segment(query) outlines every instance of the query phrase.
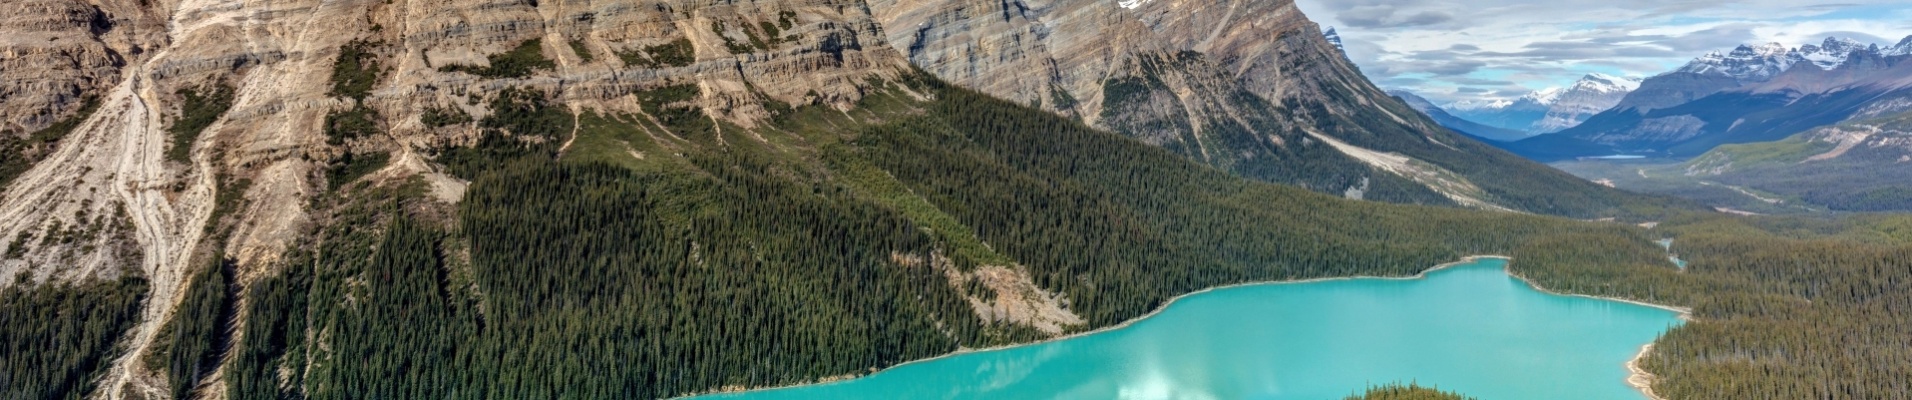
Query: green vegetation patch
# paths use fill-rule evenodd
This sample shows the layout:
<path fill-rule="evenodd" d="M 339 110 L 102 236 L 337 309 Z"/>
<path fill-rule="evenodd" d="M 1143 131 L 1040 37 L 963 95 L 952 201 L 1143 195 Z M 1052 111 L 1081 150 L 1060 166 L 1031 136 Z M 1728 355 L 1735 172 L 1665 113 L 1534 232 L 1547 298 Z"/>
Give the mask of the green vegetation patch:
<path fill-rule="evenodd" d="M 626 65 L 640 66 L 650 68 L 687 66 L 695 61 L 695 50 L 691 41 L 687 38 L 683 38 L 663 44 L 645 47 L 639 50 L 619 52 L 618 55 Z"/>
<path fill-rule="evenodd" d="M 332 167 L 326 170 L 328 188 L 334 191 L 362 177 L 385 167 L 390 161 L 390 154 L 382 153 L 347 154 Z"/>
<path fill-rule="evenodd" d="M 382 116 L 374 110 L 356 102 L 351 109 L 330 114 L 326 117 L 324 126 L 329 144 L 340 145 L 350 140 L 375 136 L 382 132 L 381 126 Z"/>
<path fill-rule="evenodd" d="M 1784 140 L 1772 142 L 1722 145 L 1688 164 L 1699 165 L 1715 157 L 1724 157 L 1724 161 L 1732 163 L 1734 167 L 1743 167 L 1767 164 L 1788 164 L 1801 162 L 1812 156 L 1832 150 L 1836 146 L 1831 143 L 1806 139 L 1798 135 Z"/>
<path fill-rule="evenodd" d="M 543 55 L 541 39 L 530 39 L 508 52 L 487 56 L 489 66 L 482 67 L 463 65 L 447 65 L 439 67 L 440 72 L 461 72 L 486 78 L 525 78 L 537 71 L 548 71 L 556 68 L 556 63 Z"/>
<path fill-rule="evenodd" d="M 234 93 L 231 87 L 221 84 L 216 86 L 209 92 L 203 94 L 195 90 L 182 90 L 179 94 L 183 100 L 180 117 L 174 121 L 168 130 L 172 139 L 167 153 L 168 160 L 184 163 L 190 162 L 190 154 L 193 144 L 203 131 L 214 123 L 230 109 L 234 101 Z"/>
<path fill-rule="evenodd" d="M 700 87 L 695 84 L 684 84 L 657 88 L 638 93 L 636 96 L 643 111 L 658 122 L 665 129 L 677 136 L 687 138 L 709 138 L 715 134 L 716 122 L 706 115 L 695 101 L 702 93 Z"/>
<path fill-rule="evenodd" d="M 1471 397 L 1467 397 L 1457 393 L 1445 391 L 1430 387 L 1423 387 L 1413 383 L 1402 385 L 1397 383 L 1372 387 L 1360 394 L 1348 396 L 1343 400 L 1476 400 Z"/>
<path fill-rule="evenodd" d="M 745 32 L 750 43 L 739 43 L 729 36 L 724 22 L 720 21 L 712 21 L 711 26 L 712 32 L 722 39 L 727 50 L 732 54 L 749 54 L 754 52 L 758 48 L 763 48 L 764 46 L 760 39 L 746 28 Z"/>
<path fill-rule="evenodd" d="M 595 60 L 595 57 L 586 44 L 580 39 L 575 39 L 568 41 L 569 47 L 573 50 L 574 54 L 578 55 L 583 62 L 589 63 Z"/>
<path fill-rule="evenodd" d="M 456 107 L 429 107 L 424 110 L 421 116 L 421 123 L 429 127 L 436 128 L 449 126 L 460 125 L 471 122 L 472 118 L 462 110 Z"/>
<path fill-rule="evenodd" d="M 333 71 L 332 80 L 334 86 L 332 90 L 333 95 L 345 96 L 353 99 L 350 109 L 331 113 L 325 119 L 324 128 L 329 144 L 341 145 L 350 140 L 374 136 L 380 133 L 383 119 L 379 113 L 365 105 L 364 101 L 385 71 L 381 66 L 376 50 L 382 43 L 356 40 L 342 47 Z"/>
<path fill-rule="evenodd" d="M 491 114 L 478 122 L 482 132 L 478 145 L 446 149 L 436 160 L 445 166 L 448 173 L 464 179 L 475 179 L 479 172 L 502 165 L 509 160 L 520 158 L 553 159 L 564 138 L 570 135 L 576 122 L 576 117 L 563 107 L 552 103 L 541 93 L 521 88 L 508 88 L 498 94 L 490 104 Z"/>
<path fill-rule="evenodd" d="M 350 97 L 356 99 L 364 99 L 381 79 L 384 71 L 376 50 L 384 45 L 379 42 L 355 40 L 339 48 L 340 53 L 334 64 L 331 80 L 333 84 L 331 95 Z"/>
<path fill-rule="evenodd" d="M 967 270 L 976 265 L 1012 265 L 1014 260 L 997 253 L 976 236 L 976 230 L 940 209 L 882 170 L 861 157 L 850 153 L 855 150 L 842 147 L 833 147 L 826 155 L 832 170 L 845 182 L 872 196 L 878 201 L 896 209 L 930 230 L 948 247 L 953 249 L 952 256 L 963 270 Z"/>

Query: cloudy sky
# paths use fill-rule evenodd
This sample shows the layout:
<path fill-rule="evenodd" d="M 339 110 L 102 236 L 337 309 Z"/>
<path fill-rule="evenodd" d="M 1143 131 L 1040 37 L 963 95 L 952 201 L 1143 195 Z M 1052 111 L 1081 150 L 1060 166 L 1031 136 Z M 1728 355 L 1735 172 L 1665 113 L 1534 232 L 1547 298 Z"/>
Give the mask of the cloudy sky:
<path fill-rule="evenodd" d="M 1304 13 L 1320 24 L 1337 28 L 1351 57 L 1371 79 L 1388 89 L 1407 89 L 1439 102 L 1467 99 L 1511 97 L 1544 87 L 1563 86 L 1592 71 L 1622 76 L 1646 77 L 1673 69 L 1708 51 L 1729 49 L 1742 43 L 1780 42 L 1789 46 L 1821 42 L 1826 36 L 1841 36 L 1890 47 L 1912 32 L 1912 0 L 1862 0 L 1821 4 L 1791 0 L 1339 0 L 1297 0 Z"/>

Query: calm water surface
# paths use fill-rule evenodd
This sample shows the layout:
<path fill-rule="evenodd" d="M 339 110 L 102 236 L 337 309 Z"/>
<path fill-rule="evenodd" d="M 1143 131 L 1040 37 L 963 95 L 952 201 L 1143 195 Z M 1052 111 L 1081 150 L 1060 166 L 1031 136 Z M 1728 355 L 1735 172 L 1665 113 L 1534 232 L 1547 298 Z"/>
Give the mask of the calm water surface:
<path fill-rule="evenodd" d="M 1429 274 L 1421 280 L 1362 279 L 1247 286 L 1213 291 L 1180 299 L 1161 313 L 1121 329 L 1066 340 L 955 356 L 905 365 L 862 378 L 835 383 L 705 397 L 701 399 L 1337 399 L 1372 384 L 1410 381 L 1457 391 L 1486 400 L 1547 399 L 1645 399 L 1625 383 L 1625 363 L 1658 334 L 1680 323 L 1675 312 L 1632 304 L 1542 293 L 1503 273 L 1506 260 L 1484 259 Z"/>

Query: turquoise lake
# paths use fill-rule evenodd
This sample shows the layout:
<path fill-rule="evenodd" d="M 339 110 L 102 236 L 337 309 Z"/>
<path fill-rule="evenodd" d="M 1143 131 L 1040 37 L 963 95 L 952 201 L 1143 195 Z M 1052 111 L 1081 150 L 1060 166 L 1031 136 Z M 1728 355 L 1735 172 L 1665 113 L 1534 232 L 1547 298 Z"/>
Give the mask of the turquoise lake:
<path fill-rule="evenodd" d="M 1057 341 L 958 355 L 900 366 L 857 379 L 808 386 L 698 397 L 709 399 L 1291 399 L 1336 400 L 1373 384 L 1415 382 L 1488 400 L 1551 399 L 1645 399 L 1627 384 L 1624 363 L 1662 332 L 1681 323 L 1674 311 L 1619 302 L 1545 294 L 1504 273 L 1505 259 L 1482 259 L 1427 274 L 1423 279 L 1356 279 L 1254 285 L 1215 290 L 1179 299 L 1162 312 L 1119 329 Z"/>

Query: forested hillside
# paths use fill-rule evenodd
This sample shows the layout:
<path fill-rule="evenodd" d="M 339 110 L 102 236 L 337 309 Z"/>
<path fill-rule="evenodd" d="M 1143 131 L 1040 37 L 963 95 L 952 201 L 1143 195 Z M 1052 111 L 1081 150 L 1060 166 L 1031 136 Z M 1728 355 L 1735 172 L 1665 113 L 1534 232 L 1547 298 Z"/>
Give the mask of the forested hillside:
<path fill-rule="evenodd" d="M 434 162 L 473 183 L 460 201 L 448 203 L 423 180 L 386 171 L 330 174 L 309 245 L 294 249 L 281 269 L 236 278 L 214 253 L 192 271 L 192 294 L 166 328 L 170 352 L 147 355 L 182 398 L 222 392 L 229 398 L 645 398 L 788 384 L 864 374 L 912 359 L 1099 328 L 1144 315 L 1175 295 L 1229 283 L 1351 275 L 1405 275 L 1471 254 L 1510 254 L 1514 271 L 1549 289 L 1695 307 L 1695 321 L 1668 334 L 1645 366 L 1662 378 L 1656 389 L 1683 399 L 1897 392 L 1888 377 L 1903 376 L 1906 302 L 1903 219 L 1747 220 L 1661 210 L 1672 218 L 1655 229 L 1521 214 L 1350 201 L 1294 188 L 1243 180 L 1133 140 L 922 78 L 887 84 L 847 114 L 819 106 L 780 109 L 772 126 L 751 130 L 698 117 L 683 103 L 697 87 L 668 87 L 640 93 L 647 116 L 573 113 L 534 91 L 506 90 L 490 102 L 487 117 L 464 121 L 484 133 L 477 147 L 442 147 Z M 52 337 L 92 337 L 57 355 L 74 367 L 60 378 L 14 367 L 0 380 L 52 383 L 7 387 L 9 397 L 78 397 L 113 349 L 102 344 L 128 323 L 141 282 L 130 276 L 124 289 L 9 291 L 0 312 L 29 317 L 8 319 L 11 343 L 40 343 Z M 1002 301 L 1059 310 L 1034 317 L 1006 317 L 977 308 Z M 34 296 L 65 296 L 101 311 L 78 314 L 37 311 L 60 300 Z M 1692 266 L 1676 270 L 1652 241 L 1664 235 Z M 1422 390 L 1380 388 L 1376 396 L 1425 394 Z M 1010 272 L 1008 281 L 983 279 L 985 269 Z M 10 363 L 31 362 L 17 349 L 1 354 Z M 1829 342 L 1864 352 L 1814 351 Z"/>
<path fill-rule="evenodd" d="M 1904 345 L 1912 339 L 1912 218 L 1900 215 L 1860 215 L 1841 217 L 1736 217 L 1698 214 L 1671 220 L 1653 230 L 1674 240 L 1670 250 L 1689 263 L 1682 272 L 1664 268 L 1665 256 L 1621 242 L 1590 237 L 1566 237 L 1535 242 L 1514 252 L 1514 271 L 1559 291 L 1628 298 L 1691 307 L 1693 320 L 1664 334 L 1641 365 L 1660 378 L 1652 385 L 1657 393 L 1669 399 L 1776 398 L 1899 398 L 1910 391 L 1905 376 L 1912 376 L 1912 352 Z"/>
<path fill-rule="evenodd" d="M 825 377 L 862 374 L 912 359 L 1108 326 L 1145 314 L 1175 295 L 1229 283 L 1349 275 L 1405 275 L 1470 254 L 1510 252 L 1535 239 L 1577 233 L 1649 250 L 1654 247 L 1638 227 L 1524 215 L 1350 201 L 1283 186 L 1246 181 L 1135 141 L 929 80 L 894 83 L 847 115 L 817 106 L 784 110 L 772 129 L 753 131 L 679 115 L 695 87 L 667 88 L 640 94 L 651 117 L 577 114 L 576 139 L 560 152 L 574 115 L 529 92 L 506 91 L 477 125 L 487 133 L 477 149 L 449 148 L 437 159 L 474 183 L 455 207 L 430 199 L 419 181 L 361 181 L 324 197 L 325 230 L 283 270 L 250 286 L 235 358 L 226 371 L 229 397 L 640 398 L 806 382 Z M 1052 304 L 1071 316 L 1058 332 L 1041 330 L 1039 320 L 991 318 L 974 307 L 999 299 Z M 1012 271 L 1024 291 L 1003 290 L 1005 282 L 979 280 L 984 267 Z"/>

